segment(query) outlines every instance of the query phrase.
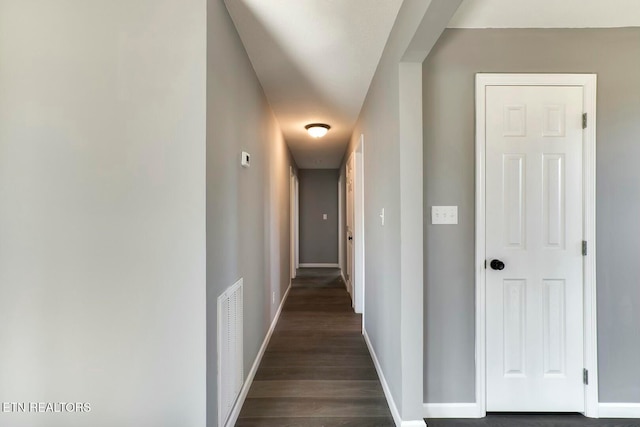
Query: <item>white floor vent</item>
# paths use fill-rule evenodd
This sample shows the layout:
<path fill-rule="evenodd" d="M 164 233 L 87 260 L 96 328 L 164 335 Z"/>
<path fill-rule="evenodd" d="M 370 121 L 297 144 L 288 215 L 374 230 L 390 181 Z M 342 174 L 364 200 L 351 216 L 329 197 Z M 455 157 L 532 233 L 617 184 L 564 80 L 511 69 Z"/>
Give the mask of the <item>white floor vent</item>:
<path fill-rule="evenodd" d="M 241 279 L 225 291 L 218 299 L 217 303 L 218 323 L 217 339 L 218 363 L 218 426 L 223 427 L 226 423 L 243 385 L 244 378 L 243 367 L 243 279 Z"/>

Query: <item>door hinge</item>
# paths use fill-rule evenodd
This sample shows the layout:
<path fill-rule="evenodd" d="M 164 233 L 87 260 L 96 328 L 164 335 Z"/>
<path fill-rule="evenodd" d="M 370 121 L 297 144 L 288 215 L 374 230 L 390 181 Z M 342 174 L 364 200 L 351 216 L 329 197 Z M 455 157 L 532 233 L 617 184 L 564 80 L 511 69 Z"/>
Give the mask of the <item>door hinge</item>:
<path fill-rule="evenodd" d="M 588 371 L 585 367 L 585 369 L 583 369 L 583 381 L 584 385 L 588 385 Z"/>
<path fill-rule="evenodd" d="M 583 113 L 582 118 L 582 128 L 585 129 L 587 128 L 587 113 Z"/>
<path fill-rule="evenodd" d="M 587 255 L 587 241 L 583 240 L 582 243 L 582 255 L 585 256 Z"/>
<path fill-rule="evenodd" d="M 485 258 L 484 263 L 484 267 L 486 270 L 487 266 L 487 261 Z"/>

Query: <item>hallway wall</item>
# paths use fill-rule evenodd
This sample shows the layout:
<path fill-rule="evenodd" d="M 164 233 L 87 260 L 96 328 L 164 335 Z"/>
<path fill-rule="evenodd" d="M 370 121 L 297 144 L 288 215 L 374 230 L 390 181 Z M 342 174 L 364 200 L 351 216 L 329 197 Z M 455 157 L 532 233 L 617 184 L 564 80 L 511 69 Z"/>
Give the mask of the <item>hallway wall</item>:
<path fill-rule="evenodd" d="M 290 258 L 289 167 L 294 164 L 281 132 L 230 17 L 222 0 L 207 0 L 207 150 L 206 163 L 207 203 L 206 207 L 207 279 L 207 426 L 217 426 L 217 356 L 216 352 L 217 310 L 217 297 L 240 278 L 244 278 L 244 372 L 247 376 L 277 309 L 289 284 Z M 241 150 L 251 154 L 251 168 L 243 168 L 240 164 Z"/>
<path fill-rule="evenodd" d="M 89 413 L 0 413 L 0 426 L 22 427 L 204 426 L 206 405 L 205 244 L 206 4 L 204 0 L 138 0 L 132 2 L 61 0 L 0 0 L 0 402 L 89 402 Z"/>
<path fill-rule="evenodd" d="M 433 227 L 425 214 L 425 368 L 424 373 L 425 403 L 475 402 L 474 324 L 475 314 L 474 271 L 475 135 L 474 75 L 478 72 L 547 72 L 598 73 L 597 124 L 597 254 L 599 391 L 601 402 L 640 402 L 640 368 L 636 362 L 640 347 L 638 328 L 640 321 L 640 238 L 640 171 L 638 167 L 640 130 L 640 29 L 636 28 L 607 29 L 446 30 L 423 65 L 424 89 L 424 212 L 429 214 L 431 205 L 459 205 L 459 224 L 454 227 Z"/>
<path fill-rule="evenodd" d="M 401 234 L 408 226 L 401 224 L 401 176 L 407 176 L 401 168 L 400 109 L 400 63 L 430 3 L 417 0 L 405 0 L 398 14 L 367 95 L 344 158 L 343 165 L 360 142 L 360 137 L 364 134 L 363 165 L 364 174 L 365 294 L 364 328 L 380 364 L 399 417 L 404 421 L 421 422 L 423 413 L 421 404 L 412 391 L 416 372 L 408 367 L 407 359 L 418 353 L 409 349 L 416 341 L 407 338 L 413 330 L 414 322 L 401 323 L 402 316 L 415 315 L 421 319 L 421 312 L 412 310 L 402 311 L 403 303 L 410 299 L 420 301 L 422 297 L 414 298 L 408 293 L 401 291 L 410 278 L 402 277 L 401 261 L 402 253 Z M 379 215 L 384 207 L 385 221 L 383 226 Z M 419 283 L 413 283 L 412 289 L 421 291 Z"/>
<path fill-rule="evenodd" d="M 300 264 L 311 263 L 338 264 L 338 185 L 339 171 L 332 169 L 300 169 L 298 173 L 299 181 L 299 252 Z M 327 214 L 327 220 L 323 220 L 323 214 Z"/>

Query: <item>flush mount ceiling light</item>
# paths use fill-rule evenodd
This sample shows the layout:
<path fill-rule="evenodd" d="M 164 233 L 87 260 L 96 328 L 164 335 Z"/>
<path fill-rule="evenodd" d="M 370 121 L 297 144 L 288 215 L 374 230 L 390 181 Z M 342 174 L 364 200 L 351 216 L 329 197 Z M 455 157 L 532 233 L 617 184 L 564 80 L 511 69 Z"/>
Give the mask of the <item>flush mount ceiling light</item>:
<path fill-rule="evenodd" d="M 305 126 L 305 129 L 308 131 L 309 135 L 315 138 L 320 138 L 326 135 L 330 127 L 329 125 L 321 123 L 313 123 Z"/>

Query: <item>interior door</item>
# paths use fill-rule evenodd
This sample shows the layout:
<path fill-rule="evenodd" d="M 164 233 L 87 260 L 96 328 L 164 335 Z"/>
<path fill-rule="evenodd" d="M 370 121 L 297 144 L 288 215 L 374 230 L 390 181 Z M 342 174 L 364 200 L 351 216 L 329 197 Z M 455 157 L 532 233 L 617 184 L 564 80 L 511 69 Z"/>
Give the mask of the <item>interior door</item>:
<path fill-rule="evenodd" d="M 583 263 L 581 246 L 583 237 L 582 182 L 582 125 L 583 93 L 581 87 L 542 86 L 488 86 L 486 94 L 486 270 L 486 411 L 517 411 L 580 412 L 584 411 L 583 360 Z"/>
<path fill-rule="evenodd" d="M 346 167 L 346 235 L 347 240 L 346 244 L 347 252 L 347 269 L 346 273 L 347 285 L 347 289 L 351 296 L 352 302 L 354 301 L 353 281 L 354 275 L 354 202 L 354 158 L 353 154 L 347 162 Z"/>

